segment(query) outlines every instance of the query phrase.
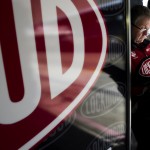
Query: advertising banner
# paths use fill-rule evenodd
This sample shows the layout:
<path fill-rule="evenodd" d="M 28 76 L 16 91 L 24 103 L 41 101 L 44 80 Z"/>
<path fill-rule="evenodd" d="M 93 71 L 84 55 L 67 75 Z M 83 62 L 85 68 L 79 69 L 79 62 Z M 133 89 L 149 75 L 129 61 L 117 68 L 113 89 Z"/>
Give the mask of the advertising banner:
<path fill-rule="evenodd" d="M 121 0 L 20 0 L 6 0 L 0 2 L 0 134 L 0 149 L 5 150 L 26 150 L 30 149 L 43 150 L 124 150 L 129 148 L 129 73 L 129 53 L 128 8 L 129 10 L 128 2 Z"/>

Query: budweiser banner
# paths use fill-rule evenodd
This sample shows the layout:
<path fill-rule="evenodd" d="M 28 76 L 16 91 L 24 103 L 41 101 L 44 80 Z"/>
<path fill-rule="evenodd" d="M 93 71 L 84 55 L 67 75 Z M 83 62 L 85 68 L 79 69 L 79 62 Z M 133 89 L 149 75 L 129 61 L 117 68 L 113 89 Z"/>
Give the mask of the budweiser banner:
<path fill-rule="evenodd" d="M 26 150 L 30 149 L 39 150 L 111 150 L 118 149 L 120 150 L 128 148 L 128 115 L 127 111 L 129 106 L 128 91 L 129 46 L 128 41 L 129 36 L 127 20 L 128 14 L 128 2 L 121 0 L 26 0 L 1 0 L 0 3 L 0 142 L 0 150 Z M 144 67 L 148 64 L 146 61 L 141 69 L 141 73 L 145 75 Z"/>

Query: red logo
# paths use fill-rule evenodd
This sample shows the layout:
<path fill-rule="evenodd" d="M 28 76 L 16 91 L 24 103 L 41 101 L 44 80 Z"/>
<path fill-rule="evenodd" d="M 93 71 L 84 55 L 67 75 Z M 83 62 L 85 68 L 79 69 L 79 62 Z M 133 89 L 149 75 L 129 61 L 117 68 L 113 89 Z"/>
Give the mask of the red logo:
<path fill-rule="evenodd" d="M 33 0 L 29 1 L 11 0 L 0 1 L 0 68 L 0 122 L 1 142 L 0 149 L 30 149 L 54 129 L 67 116 L 73 111 L 89 91 L 99 75 L 103 65 L 106 54 L 107 40 L 105 25 L 100 12 L 96 4 L 93 0 L 75 0 L 71 1 L 65 0 Z"/>
<path fill-rule="evenodd" d="M 148 59 L 146 59 L 142 64 L 139 72 L 141 76 L 150 77 L 150 58 Z"/>

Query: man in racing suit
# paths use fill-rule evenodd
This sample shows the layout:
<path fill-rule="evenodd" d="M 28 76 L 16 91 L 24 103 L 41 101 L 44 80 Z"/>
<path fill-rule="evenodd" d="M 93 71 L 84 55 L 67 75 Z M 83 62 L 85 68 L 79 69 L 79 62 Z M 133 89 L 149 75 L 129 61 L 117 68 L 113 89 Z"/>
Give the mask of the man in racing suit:
<path fill-rule="evenodd" d="M 150 134 L 150 110 L 149 106 L 150 102 L 150 41 L 148 40 L 147 40 L 150 33 L 149 31 L 150 27 L 150 11 L 147 7 L 141 6 L 136 6 L 132 8 L 131 13 L 131 38 L 132 42 L 131 59 L 131 92 L 132 112 L 132 129 L 138 144 L 138 150 L 142 150 L 146 149 L 150 149 L 150 144 L 148 139 L 147 138 Z"/>

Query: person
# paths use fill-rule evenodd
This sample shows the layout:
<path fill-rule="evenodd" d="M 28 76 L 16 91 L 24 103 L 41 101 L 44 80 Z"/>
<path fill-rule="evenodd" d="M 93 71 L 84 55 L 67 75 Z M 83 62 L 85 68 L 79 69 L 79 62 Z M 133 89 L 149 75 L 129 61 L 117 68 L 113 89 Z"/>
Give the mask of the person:
<path fill-rule="evenodd" d="M 150 131 L 150 107 L 149 109 L 150 103 L 150 41 L 148 38 L 150 34 L 150 10 L 148 7 L 140 5 L 135 5 L 137 6 L 132 7 L 131 12 L 131 93 L 132 113 L 131 120 L 132 130 L 137 141 L 138 146 L 138 150 L 150 149 L 150 145 L 149 140 Z"/>

